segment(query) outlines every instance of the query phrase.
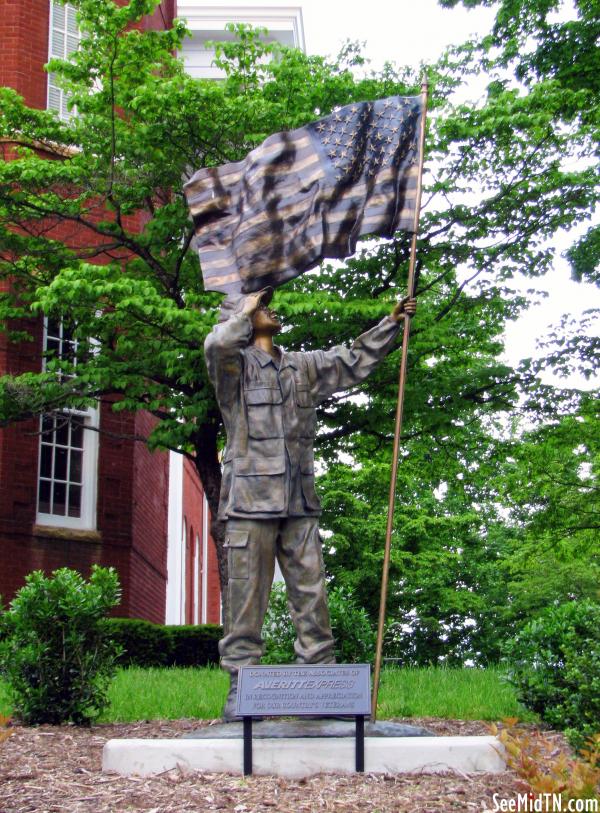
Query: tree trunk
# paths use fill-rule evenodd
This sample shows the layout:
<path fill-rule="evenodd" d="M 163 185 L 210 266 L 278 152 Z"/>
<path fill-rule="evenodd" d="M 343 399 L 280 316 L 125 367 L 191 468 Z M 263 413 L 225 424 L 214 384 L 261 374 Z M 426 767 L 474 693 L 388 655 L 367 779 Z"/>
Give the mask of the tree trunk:
<path fill-rule="evenodd" d="M 220 492 L 222 475 L 217 443 L 219 431 L 219 424 L 216 420 L 199 427 L 195 440 L 195 463 L 208 503 L 211 514 L 211 535 L 215 544 L 222 598 L 223 618 L 227 617 L 226 610 L 227 588 L 228 578 L 227 558 L 224 541 L 225 524 L 217 519 Z"/>

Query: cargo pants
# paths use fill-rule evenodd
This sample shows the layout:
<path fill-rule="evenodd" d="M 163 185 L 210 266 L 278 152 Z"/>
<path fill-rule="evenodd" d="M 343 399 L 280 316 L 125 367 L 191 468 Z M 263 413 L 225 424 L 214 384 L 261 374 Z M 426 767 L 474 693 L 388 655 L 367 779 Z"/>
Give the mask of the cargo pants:
<path fill-rule="evenodd" d="M 263 650 L 262 627 L 267 608 L 274 573 L 275 559 L 279 565 L 286 583 L 289 608 L 296 631 L 295 652 L 299 663 L 334 663 L 334 645 L 327 603 L 322 552 L 317 518 L 303 516 L 271 519 L 229 519 L 226 526 L 225 543 L 228 550 L 228 604 L 224 638 L 218 643 L 222 667 L 235 676 L 240 666 L 258 664 Z"/>

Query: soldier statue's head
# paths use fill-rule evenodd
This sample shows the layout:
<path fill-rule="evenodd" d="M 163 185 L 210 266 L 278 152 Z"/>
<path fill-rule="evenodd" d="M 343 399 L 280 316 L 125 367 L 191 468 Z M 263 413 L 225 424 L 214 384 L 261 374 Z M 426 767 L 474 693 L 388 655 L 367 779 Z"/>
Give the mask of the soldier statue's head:
<path fill-rule="evenodd" d="M 250 297 L 260 297 L 259 304 L 251 317 L 255 333 L 269 334 L 274 335 L 280 332 L 282 326 L 275 311 L 268 307 L 275 291 L 270 287 L 266 287 L 260 291 L 249 294 L 229 294 L 222 303 L 218 322 L 224 322 L 233 316 L 244 312 L 246 304 Z"/>

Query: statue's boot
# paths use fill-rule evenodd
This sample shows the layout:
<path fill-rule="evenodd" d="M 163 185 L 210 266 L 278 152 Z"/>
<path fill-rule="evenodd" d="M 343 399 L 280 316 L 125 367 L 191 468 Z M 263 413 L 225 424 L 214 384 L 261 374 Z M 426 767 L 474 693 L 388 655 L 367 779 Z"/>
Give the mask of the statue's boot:
<path fill-rule="evenodd" d="M 237 673 L 230 673 L 230 686 L 223 710 L 222 715 L 223 722 L 229 722 L 242 721 L 241 717 L 236 715 L 236 705 L 238 681 L 238 677 Z"/>

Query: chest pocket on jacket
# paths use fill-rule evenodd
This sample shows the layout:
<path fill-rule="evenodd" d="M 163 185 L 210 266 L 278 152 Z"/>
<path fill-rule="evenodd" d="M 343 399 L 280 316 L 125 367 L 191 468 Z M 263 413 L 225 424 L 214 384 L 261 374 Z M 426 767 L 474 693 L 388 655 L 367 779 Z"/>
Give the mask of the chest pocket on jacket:
<path fill-rule="evenodd" d="M 276 388 L 260 386 L 243 390 L 247 406 L 248 426 L 248 433 L 250 437 L 261 439 L 283 437 L 282 406 L 282 395 L 280 389 Z"/>
<path fill-rule="evenodd" d="M 295 395 L 297 418 L 298 416 L 298 433 L 300 437 L 310 438 L 314 438 L 316 431 L 316 413 L 313 405 L 311 393 L 308 387 L 303 387 L 296 384 L 296 391 Z"/>

